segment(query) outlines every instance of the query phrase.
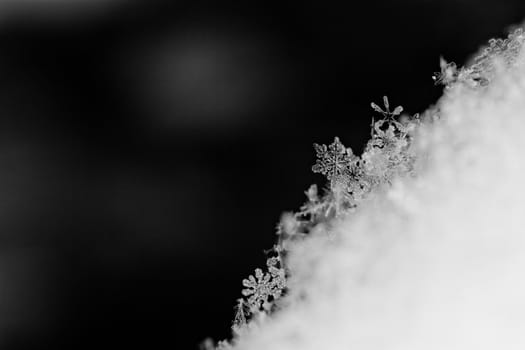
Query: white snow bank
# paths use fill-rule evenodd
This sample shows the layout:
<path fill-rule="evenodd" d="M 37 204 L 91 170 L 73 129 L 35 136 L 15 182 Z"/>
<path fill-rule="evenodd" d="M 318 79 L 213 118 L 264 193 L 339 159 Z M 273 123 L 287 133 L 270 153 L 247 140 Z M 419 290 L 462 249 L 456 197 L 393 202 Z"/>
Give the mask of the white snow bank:
<path fill-rule="evenodd" d="M 438 103 L 440 120 L 420 127 L 414 143 L 417 159 L 418 176 L 414 178 L 399 179 L 385 192 L 375 194 L 359 206 L 356 212 L 337 222 L 328 230 L 319 230 L 291 249 L 288 265 L 290 269 L 289 290 L 281 310 L 261 320 L 253 322 L 234 342 L 233 349 L 262 350 L 318 349 L 343 350 L 433 350 L 525 349 L 525 64 L 520 64 L 510 70 L 501 68 L 487 88 L 473 89 L 458 84 L 449 89 Z M 519 61 L 525 62 L 523 53 Z"/>

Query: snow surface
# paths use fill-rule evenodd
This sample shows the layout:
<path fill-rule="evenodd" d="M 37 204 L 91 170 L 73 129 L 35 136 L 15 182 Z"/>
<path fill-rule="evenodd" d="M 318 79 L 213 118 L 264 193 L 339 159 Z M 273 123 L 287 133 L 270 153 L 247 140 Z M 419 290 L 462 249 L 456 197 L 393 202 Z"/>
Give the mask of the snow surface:
<path fill-rule="evenodd" d="M 252 323 L 233 342 L 232 349 L 264 350 L 317 349 L 344 350 L 434 350 L 525 349 L 525 63 L 523 51 L 518 64 L 511 69 L 500 67 L 495 77 L 487 87 L 475 89 L 459 84 L 452 86 L 438 102 L 440 120 L 420 126 L 414 140 L 417 174 L 415 178 L 397 179 L 389 189 L 372 195 L 359 206 L 355 213 L 332 223 L 329 229 L 317 230 L 292 248 L 287 264 L 290 269 L 289 290 L 281 310 Z"/>

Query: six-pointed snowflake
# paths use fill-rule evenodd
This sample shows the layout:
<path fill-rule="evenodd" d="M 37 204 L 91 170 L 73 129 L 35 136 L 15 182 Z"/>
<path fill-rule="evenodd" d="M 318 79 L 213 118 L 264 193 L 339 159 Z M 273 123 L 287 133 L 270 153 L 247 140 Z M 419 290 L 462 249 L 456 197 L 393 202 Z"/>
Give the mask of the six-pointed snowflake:
<path fill-rule="evenodd" d="M 314 144 L 315 151 L 318 158 L 316 164 L 312 167 L 312 171 L 316 173 L 320 173 L 326 176 L 330 181 L 341 175 L 343 175 L 351 169 L 356 163 L 359 158 L 355 156 L 350 148 L 346 148 L 340 141 L 338 137 L 335 137 L 333 143 L 328 146 L 324 145 Z"/>
<path fill-rule="evenodd" d="M 285 274 L 284 269 L 276 267 L 280 259 L 274 257 L 267 260 L 268 272 L 264 273 L 261 269 L 257 268 L 255 271 L 255 278 L 252 274 L 246 279 L 243 280 L 243 286 L 247 288 L 242 290 L 242 294 L 247 297 L 247 304 L 252 314 L 260 310 L 269 311 L 273 300 L 277 300 L 282 294 L 286 284 L 285 281 Z"/>
<path fill-rule="evenodd" d="M 388 98 L 387 96 L 383 96 L 383 102 L 385 109 L 383 109 L 376 104 L 372 102 L 371 106 L 376 112 L 380 113 L 388 120 L 394 120 L 394 117 L 399 115 L 403 112 L 403 108 L 402 106 L 398 106 L 393 110 L 395 111 L 390 111 L 390 107 L 389 103 Z"/>

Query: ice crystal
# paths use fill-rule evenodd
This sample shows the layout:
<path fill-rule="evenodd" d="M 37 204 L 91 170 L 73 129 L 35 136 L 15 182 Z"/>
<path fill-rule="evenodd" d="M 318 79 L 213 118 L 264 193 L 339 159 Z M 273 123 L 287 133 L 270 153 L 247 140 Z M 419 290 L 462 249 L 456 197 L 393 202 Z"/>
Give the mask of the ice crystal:
<path fill-rule="evenodd" d="M 344 174 L 350 170 L 355 165 L 357 158 L 353 153 L 351 148 L 346 148 L 340 141 L 338 137 L 335 137 L 333 143 L 326 145 L 313 144 L 318 158 L 316 164 L 312 167 L 312 171 L 316 173 L 320 173 L 326 176 L 331 181 Z"/>
<path fill-rule="evenodd" d="M 295 216 L 300 217 L 307 218 L 310 222 L 314 222 L 324 210 L 327 204 L 320 198 L 318 191 L 317 185 L 313 184 L 305 193 L 308 200 L 303 205 L 300 210 Z"/>
<path fill-rule="evenodd" d="M 365 151 L 361 157 L 354 155 L 351 149 L 345 147 L 337 137 L 331 145 L 324 145 L 314 144 L 318 162 L 311 168 L 314 172 L 324 174 L 329 179 L 329 188 L 321 198 L 317 192 L 317 187 L 311 187 L 307 193 L 308 200 L 298 212 L 298 216 L 308 218 L 309 222 L 318 223 L 340 215 L 357 206 L 375 186 L 390 182 L 392 177 L 401 173 L 410 171 L 413 159 L 408 154 L 409 138 L 409 133 L 415 126 L 419 120 L 417 114 L 404 123 L 398 120 L 403 110 L 403 106 L 398 106 L 391 110 L 388 96 L 383 96 L 383 108 L 372 102 L 371 106 L 374 111 L 381 114 L 382 118 L 377 120 L 373 120 L 371 133 L 372 137 L 366 146 Z"/>
<path fill-rule="evenodd" d="M 441 84 L 448 88 L 455 84 L 454 83 L 459 82 L 471 87 L 482 87 L 488 85 L 495 75 L 498 67 L 512 67 L 517 61 L 520 52 L 525 42 L 525 34 L 523 28 L 520 27 L 510 33 L 506 39 L 490 39 L 487 44 L 474 58 L 472 64 L 458 69 L 454 62 L 447 63 L 442 57 L 440 60 L 440 72 L 434 74 L 433 78 L 437 84 Z"/>
<path fill-rule="evenodd" d="M 519 28 L 508 35 L 507 39 L 493 39 L 489 40 L 489 45 L 483 49 L 479 55 L 475 57 L 473 65 L 469 69 L 470 75 L 482 85 L 486 85 L 492 79 L 498 64 L 499 64 L 509 67 L 514 64 L 525 41 L 525 35 L 522 28 Z"/>
<path fill-rule="evenodd" d="M 398 120 L 403 110 L 403 106 L 398 106 L 391 112 L 388 98 L 384 96 L 382 108 L 373 102 L 371 105 L 374 111 L 381 114 L 382 118 L 372 123 L 372 137 L 361 156 L 356 156 L 350 148 L 345 147 L 337 136 L 331 144 L 314 144 L 317 160 L 311 171 L 327 176 L 328 184 L 323 193 L 319 193 L 317 185 L 312 185 L 305 193 L 307 200 L 297 213 L 284 213 L 277 227 L 278 242 L 271 250 L 277 255 L 267 259 L 267 273 L 257 267 L 254 274 L 243 280 L 242 298 L 238 300 L 233 327 L 234 332 L 238 333 L 250 325 L 254 318 L 272 312 L 277 300 L 284 294 L 286 287 L 285 257 L 289 247 L 294 241 L 302 239 L 318 225 L 329 221 L 333 218 L 351 213 L 351 209 L 357 207 L 375 187 L 390 183 L 390 179 L 397 175 L 409 172 L 413 160 L 408 151 L 410 140 L 409 131 L 419 122 L 418 114 L 404 123 Z"/>
<path fill-rule="evenodd" d="M 246 326 L 254 315 L 270 312 L 274 304 L 284 293 L 286 286 L 286 275 L 282 257 L 285 256 L 291 242 L 302 239 L 318 225 L 331 219 L 350 212 L 376 187 L 390 182 L 391 177 L 410 171 L 412 159 L 408 151 L 410 128 L 415 125 L 413 120 L 418 121 L 417 115 L 404 124 L 397 120 L 403 111 L 403 106 L 397 106 L 392 112 L 386 95 L 383 99 L 383 108 L 372 102 L 371 107 L 383 117 L 372 123 L 372 136 L 361 157 L 355 155 L 350 148 L 345 147 L 337 136 L 331 144 L 314 144 L 317 160 L 311 171 L 327 176 L 328 185 L 323 194 L 319 194 L 317 185 L 313 185 L 305 192 L 307 200 L 297 213 L 284 213 L 277 228 L 278 242 L 271 250 L 278 255 L 267 260 L 267 273 L 257 267 L 254 274 L 243 280 L 243 298 L 239 299 L 233 329 L 238 330 Z"/>
<path fill-rule="evenodd" d="M 448 63 L 443 57 L 440 57 L 440 72 L 436 72 L 432 77 L 436 85 L 443 84 L 441 85 L 449 86 L 457 80 L 459 72 L 458 72 L 456 64 L 453 62 Z"/>
<path fill-rule="evenodd" d="M 247 306 L 251 314 L 261 311 L 270 311 L 272 304 L 272 302 L 280 297 L 286 285 L 284 269 L 277 267 L 279 263 L 279 259 L 275 257 L 267 259 L 268 272 L 264 272 L 258 268 L 255 271 L 255 278 L 252 274 L 246 279 L 243 280 L 243 286 L 247 288 L 242 290 L 242 294 L 247 298 Z"/>
<path fill-rule="evenodd" d="M 383 109 L 373 102 L 371 103 L 371 107 L 377 112 L 382 114 L 383 116 L 389 120 L 393 120 L 395 116 L 396 116 L 400 115 L 403 111 L 403 107 L 402 106 L 398 106 L 393 110 L 395 111 L 390 111 L 390 107 L 388 98 L 387 96 L 383 96 L 383 102 L 385 109 Z"/>
<path fill-rule="evenodd" d="M 237 306 L 236 304 L 235 310 L 236 310 L 232 328 L 235 331 L 239 330 L 247 324 L 247 319 L 248 321 L 250 311 L 249 310 L 244 299 L 240 297 L 237 301 Z"/>
<path fill-rule="evenodd" d="M 374 124 L 372 136 L 365 149 L 361 158 L 365 173 L 373 183 L 390 183 L 390 179 L 397 175 L 407 174 L 411 172 L 414 159 L 409 151 L 410 139 L 410 131 L 414 129 L 419 122 L 419 115 L 416 114 L 404 124 L 390 116 L 388 119 L 379 120 Z"/>

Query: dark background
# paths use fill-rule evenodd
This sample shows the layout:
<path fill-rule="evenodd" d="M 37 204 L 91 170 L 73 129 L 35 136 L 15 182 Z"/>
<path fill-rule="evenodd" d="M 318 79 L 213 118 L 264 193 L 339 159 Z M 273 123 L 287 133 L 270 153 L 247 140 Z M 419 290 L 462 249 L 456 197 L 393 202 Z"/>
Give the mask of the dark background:
<path fill-rule="evenodd" d="M 501 36 L 508 25 L 521 21 L 525 14 L 523 0 L 373 0 L 361 2 L 339 1 L 247 1 L 3 0 L 0 5 L 0 349 L 194 349 L 207 335 L 219 340 L 228 337 L 235 301 L 240 295 L 242 279 L 265 262 L 264 250 L 272 247 L 276 223 L 282 211 L 298 209 L 311 182 L 323 185 L 323 178 L 309 172 L 314 161 L 313 142 L 328 143 L 337 135 L 358 154 L 368 138 L 371 116 L 370 102 L 388 95 L 393 105 L 402 104 L 408 113 L 421 112 L 441 95 L 441 88 L 434 86 L 431 77 L 439 68 L 439 55 L 461 64 L 491 36 Z"/>

